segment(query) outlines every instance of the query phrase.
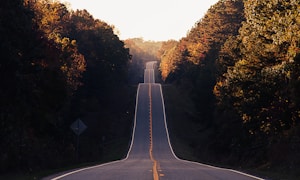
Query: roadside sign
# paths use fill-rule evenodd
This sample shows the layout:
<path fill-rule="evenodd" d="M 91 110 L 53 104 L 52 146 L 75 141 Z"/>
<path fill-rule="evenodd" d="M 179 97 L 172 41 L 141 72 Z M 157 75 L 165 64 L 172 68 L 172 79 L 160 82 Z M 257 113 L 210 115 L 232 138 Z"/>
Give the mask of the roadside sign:
<path fill-rule="evenodd" d="M 87 127 L 81 120 L 81 119 L 78 118 L 77 120 L 72 123 L 70 127 L 77 136 L 78 134 L 78 136 L 85 131 Z"/>

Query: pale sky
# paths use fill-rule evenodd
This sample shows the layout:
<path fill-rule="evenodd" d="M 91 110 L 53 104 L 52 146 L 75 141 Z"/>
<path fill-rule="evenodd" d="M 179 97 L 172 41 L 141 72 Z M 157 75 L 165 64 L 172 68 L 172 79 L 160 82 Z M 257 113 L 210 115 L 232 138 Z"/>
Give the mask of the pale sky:
<path fill-rule="evenodd" d="M 92 14 L 94 18 L 104 21 L 111 25 L 114 25 L 119 32 L 120 39 L 124 40 L 128 38 L 141 37 L 145 40 L 163 41 L 171 39 L 178 40 L 186 36 L 187 32 L 194 26 L 197 21 L 201 19 L 210 7 L 219 0 L 60 0 L 63 2 L 69 2 L 72 9 L 85 9 Z"/>

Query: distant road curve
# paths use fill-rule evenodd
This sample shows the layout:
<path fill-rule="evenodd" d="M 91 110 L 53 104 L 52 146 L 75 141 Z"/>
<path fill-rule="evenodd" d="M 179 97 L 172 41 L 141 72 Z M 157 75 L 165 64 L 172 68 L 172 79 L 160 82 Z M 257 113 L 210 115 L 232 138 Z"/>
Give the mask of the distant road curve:
<path fill-rule="evenodd" d="M 172 149 L 170 141 L 167 127 L 164 103 L 162 91 L 160 84 L 155 83 L 154 68 L 156 62 L 147 62 L 144 77 L 144 83 L 139 84 L 137 92 L 134 127 L 132 140 L 130 148 L 126 158 L 122 160 L 90 167 L 65 172 L 44 178 L 44 180 L 110 180 L 196 180 L 262 180 L 261 178 L 230 169 L 225 169 L 194 162 L 187 161 L 177 158 Z"/>

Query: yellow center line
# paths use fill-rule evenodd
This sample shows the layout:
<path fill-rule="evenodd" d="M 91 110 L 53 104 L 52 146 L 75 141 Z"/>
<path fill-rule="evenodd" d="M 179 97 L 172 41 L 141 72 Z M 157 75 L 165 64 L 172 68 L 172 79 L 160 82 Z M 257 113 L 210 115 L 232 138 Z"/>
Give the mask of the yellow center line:
<path fill-rule="evenodd" d="M 151 89 L 151 85 L 149 82 L 149 96 L 150 112 L 150 129 L 149 127 L 150 135 L 150 147 L 149 152 L 151 161 L 153 161 L 153 165 L 152 169 L 153 173 L 153 179 L 155 180 L 159 180 L 158 165 L 158 163 L 153 156 L 153 140 L 152 123 L 152 96 Z"/>

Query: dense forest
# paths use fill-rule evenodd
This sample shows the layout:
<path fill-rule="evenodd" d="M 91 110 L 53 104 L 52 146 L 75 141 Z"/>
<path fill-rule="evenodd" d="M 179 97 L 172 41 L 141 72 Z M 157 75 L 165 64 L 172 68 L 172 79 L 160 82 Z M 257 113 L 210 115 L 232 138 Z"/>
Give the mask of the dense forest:
<path fill-rule="evenodd" d="M 186 37 L 182 38 L 179 42 L 173 41 L 164 42 L 160 51 L 161 59 L 160 70 L 166 83 L 170 83 L 176 86 L 182 94 L 186 94 L 192 100 L 197 113 L 187 117 L 197 124 L 199 137 L 189 141 L 187 138 L 191 132 L 187 132 L 180 138 L 194 149 L 194 154 L 200 161 L 234 166 L 272 168 L 283 173 L 295 173 L 300 172 L 300 76 L 300 2 L 293 0 L 220 0 L 207 11 L 206 15 L 195 24 Z M 182 123 L 189 123 L 189 119 L 182 119 Z"/>
<path fill-rule="evenodd" d="M 255 168 L 299 175 L 300 167 L 300 2 L 296 0 L 221 0 L 210 8 L 203 18 L 199 20 L 186 36 L 178 41 L 154 42 L 138 38 L 122 41 L 114 33 L 113 27 L 100 20 L 96 19 L 86 10 L 70 10 L 65 4 L 50 0 L 2 0 L 0 4 L 0 49 L 1 53 L 0 68 L 0 173 L 17 172 L 28 173 L 86 162 L 101 162 L 118 159 L 128 146 L 132 126 L 136 89 L 135 85 L 143 80 L 144 62 L 152 60 L 160 61 L 161 78 L 165 83 L 164 89 L 174 86 L 179 92 L 178 99 L 187 97 L 193 104 L 186 107 L 177 107 L 178 111 L 184 111 L 184 117 L 179 116 L 178 130 L 172 125 L 173 117 L 168 111 L 171 107 L 166 105 L 168 123 L 170 123 L 171 136 L 192 150 L 193 160 L 232 167 Z M 77 149 L 77 138 L 70 128 L 71 123 L 80 118 L 87 126 L 87 130 L 80 135 L 79 149 Z M 177 155 L 184 158 L 176 148 Z"/>
<path fill-rule="evenodd" d="M 128 64 L 130 60 L 129 50 L 114 32 L 114 28 L 102 21 L 94 18 L 85 10 L 71 10 L 65 5 L 58 1 L 42 0 L 2 0 L 0 4 L 0 41 L 1 45 L 0 80 L 1 85 L 0 92 L 0 173 L 9 172 L 32 172 L 47 169 L 61 167 L 75 163 L 96 161 L 101 162 L 121 157 L 108 157 L 107 154 L 122 149 L 120 142 L 124 142 L 122 147 L 127 148 L 130 137 L 133 118 L 135 89 L 133 92 L 128 86 Z M 76 159 L 76 136 L 70 128 L 71 123 L 79 118 L 87 125 L 87 129 L 80 137 L 79 158 Z M 118 148 L 108 149 L 118 143 Z"/>

